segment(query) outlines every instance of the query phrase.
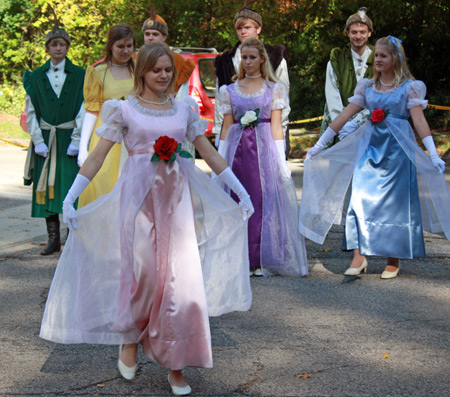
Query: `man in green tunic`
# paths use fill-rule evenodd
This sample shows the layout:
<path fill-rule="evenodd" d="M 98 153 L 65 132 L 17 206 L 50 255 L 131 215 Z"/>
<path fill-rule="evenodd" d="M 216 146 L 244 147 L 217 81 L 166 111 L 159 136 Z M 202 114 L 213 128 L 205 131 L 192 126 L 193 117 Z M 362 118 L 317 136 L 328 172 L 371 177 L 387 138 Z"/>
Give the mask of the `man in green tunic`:
<path fill-rule="evenodd" d="M 46 36 L 45 48 L 50 58 L 45 64 L 32 72 L 26 71 L 23 77 L 23 82 L 26 93 L 26 102 L 27 124 L 31 139 L 25 170 L 24 181 L 25 185 L 33 184 L 33 191 L 31 216 L 45 218 L 48 232 L 48 244 L 41 254 L 48 255 L 60 251 L 60 230 L 59 215 L 62 211 L 62 203 L 78 172 L 77 157 L 79 147 L 80 131 L 84 114 L 83 99 L 84 69 L 74 65 L 66 56 L 70 45 L 70 37 L 64 29 L 60 29 L 57 25 Z"/>
<path fill-rule="evenodd" d="M 345 48 L 335 48 L 331 51 L 330 58 L 327 66 L 325 90 L 326 98 L 326 102 L 323 121 L 321 131 L 325 131 L 328 126 L 342 111 L 348 104 L 348 98 L 352 96 L 356 87 L 358 81 L 364 77 L 371 78 L 374 55 L 373 47 L 367 44 L 373 30 L 373 25 L 371 20 L 366 14 L 366 7 L 361 7 L 358 12 L 350 16 L 346 22 L 345 33 L 348 37 L 350 42 Z M 355 115 L 339 132 L 339 139 L 341 139 L 361 126 L 368 118 L 369 114 L 369 110 L 363 110 Z"/>

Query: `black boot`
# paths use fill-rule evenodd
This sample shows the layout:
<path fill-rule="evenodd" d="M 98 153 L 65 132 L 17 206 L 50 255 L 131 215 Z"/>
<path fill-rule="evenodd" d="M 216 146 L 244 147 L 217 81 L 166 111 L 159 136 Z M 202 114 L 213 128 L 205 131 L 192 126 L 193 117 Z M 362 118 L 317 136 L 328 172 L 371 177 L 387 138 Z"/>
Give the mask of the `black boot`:
<path fill-rule="evenodd" d="M 55 252 L 59 252 L 61 247 L 60 238 L 60 228 L 59 215 L 55 214 L 50 216 L 46 218 L 46 223 L 48 235 L 48 242 L 46 247 L 41 253 L 41 255 L 50 255 Z"/>

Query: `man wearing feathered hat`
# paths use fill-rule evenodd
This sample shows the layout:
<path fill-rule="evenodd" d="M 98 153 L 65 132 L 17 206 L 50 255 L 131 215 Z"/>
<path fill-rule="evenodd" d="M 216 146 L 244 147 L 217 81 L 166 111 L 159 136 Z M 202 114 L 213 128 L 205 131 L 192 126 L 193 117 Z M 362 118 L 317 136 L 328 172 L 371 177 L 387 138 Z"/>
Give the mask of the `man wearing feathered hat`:
<path fill-rule="evenodd" d="M 76 66 L 66 57 L 71 41 L 69 34 L 63 29 L 58 26 L 58 20 L 54 14 L 54 28 L 46 34 L 45 48 L 50 58 L 45 64 L 32 72 L 26 71 L 23 76 L 23 82 L 26 93 L 26 103 L 27 125 L 31 140 L 26 163 L 24 181 L 25 185 L 33 184 L 32 211 L 32 217 L 45 217 L 48 235 L 48 244 L 41 254 L 48 255 L 60 251 L 60 228 L 59 215 L 62 211 L 62 203 L 79 170 L 77 159 L 82 121 L 85 112 L 83 108 L 83 88 L 85 71 L 80 67 Z"/>
<path fill-rule="evenodd" d="M 216 76 L 216 86 L 215 115 L 213 132 L 216 136 L 220 135 L 223 122 L 223 115 L 219 110 L 220 105 L 219 92 L 219 88 L 223 85 L 228 85 L 232 83 L 232 77 L 238 72 L 241 58 L 240 44 L 247 38 L 259 38 L 262 28 L 263 23 L 261 15 L 247 6 L 255 2 L 246 0 L 242 9 L 235 14 L 233 22 L 239 41 L 231 50 L 225 52 L 215 58 Z M 289 80 L 287 64 L 287 52 L 285 47 L 281 45 L 271 46 L 264 43 L 265 48 L 269 56 L 270 61 L 277 78 L 289 89 Z M 291 109 L 288 105 L 282 112 L 282 119 L 283 131 L 286 138 L 287 154 L 289 150 L 288 117 Z M 220 140 L 216 139 L 216 146 Z"/>
<path fill-rule="evenodd" d="M 343 48 L 334 48 L 331 52 L 330 59 L 327 65 L 325 90 L 326 98 L 324 117 L 321 130 L 325 131 L 328 126 L 341 112 L 348 104 L 348 98 L 352 96 L 355 88 L 358 81 L 364 77 L 372 78 L 372 69 L 374 56 L 373 47 L 368 45 L 368 41 L 371 36 L 373 29 L 373 25 L 371 20 L 366 13 L 367 9 L 363 7 L 347 19 L 344 33 L 349 37 L 349 44 Z M 355 130 L 366 121 L 369 115 L 369 111 L 365 109 L 354 116 L 339 132 L 339 138 L 341 139 Z"/>

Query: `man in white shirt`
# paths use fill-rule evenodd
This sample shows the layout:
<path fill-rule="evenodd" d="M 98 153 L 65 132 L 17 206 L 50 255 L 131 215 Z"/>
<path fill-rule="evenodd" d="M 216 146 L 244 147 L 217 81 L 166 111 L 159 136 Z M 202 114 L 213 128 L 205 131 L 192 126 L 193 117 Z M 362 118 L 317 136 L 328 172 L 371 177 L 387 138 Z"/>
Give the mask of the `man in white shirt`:
<path fill-rule="evenodd" d="M 217 147 L 218 145 L 223 122 L 223 115 L 219 110 L 220 105 L 219 88 L 223 85 L 228 85 L 232 83 L 232 77 L 238 72 L 241 59 L 241 53 L 240 46 L 243 41 L 248 38 L 259 38 L 262 28 L 262 18 L 260 14 L 255 11 L 248 8 L 242 8 L 235 16 L 233 22 L 239 41 L 232 49 L 223 53 L 215 58 L 216 74 L 216 85 L 215 112 L 213 132 L 216 136 L 215 142 Z M 277 78 L 286 86 L 288 91 L 290 85 L 287 64 L 287 52 L 285 47 L 281 45 L 272 46 L 264 44 L 266 50 L 273 69 Z M 282 112 L 282 122 L 287 148 L 287 154 L 289 150 L 288 117 L 291 109 L 288 105 Z"/>
<path fill-rule="evenodd" d="M 346 22 L 345 33 L 349 39 L 349 44 L 344 48 L 334 48 L 331 52 L 329 61 L 327 65 L 325 89 L 326 98 L 326 102 L 323 121 L 321 131 L 323 133 L 331 122 L 337 117 L 348 104 L 348 98 L 352 96 L 358 82 L 364 77 L 371 78 L 374 54 L 373 47 L 368 45 L 368 41 L 371 36 L 373 29 L 373 25 L 370 19 L 366 14 L 366 8 L 362 7 L 354 14 L 349 17 Z M 365 109 L 354 116 L 339 132 L 339 139 L 341 139 L 358 128 L 368 119 L 369 111 Z"/>

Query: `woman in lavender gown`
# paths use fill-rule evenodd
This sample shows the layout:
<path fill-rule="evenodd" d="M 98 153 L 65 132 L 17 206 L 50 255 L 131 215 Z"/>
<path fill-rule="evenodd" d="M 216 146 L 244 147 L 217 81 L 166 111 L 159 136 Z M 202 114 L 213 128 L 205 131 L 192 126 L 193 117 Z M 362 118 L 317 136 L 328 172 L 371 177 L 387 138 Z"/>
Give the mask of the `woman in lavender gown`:
<path fill-rule="evenodd" d="M 244 41 L 241 46 L 242 58 L 237 81 L 230 85 L 221 87 L 219 95 L 221 99 L 224 122 L 219 145 L 219 151 L 250 195 L 255 211 L 248 225 L 250 269 L 252 275 L 284 275 L 291 276 L 306 275 L 308 271 L 304 238 L 298 231 L 296 216 L 298 212 L 298 205 L 295 187 L 285 160 L 284 140 L 281 119 L 282 109 L 287 106 L 288 94 L 286 87 L 281 83 L 277 82 L 263 45 L 258 39 L 251 38 Z M 237 198 L 231 193 L 232 198 Z"/>

